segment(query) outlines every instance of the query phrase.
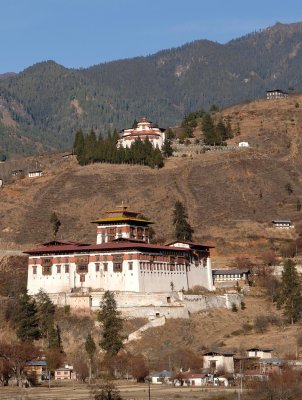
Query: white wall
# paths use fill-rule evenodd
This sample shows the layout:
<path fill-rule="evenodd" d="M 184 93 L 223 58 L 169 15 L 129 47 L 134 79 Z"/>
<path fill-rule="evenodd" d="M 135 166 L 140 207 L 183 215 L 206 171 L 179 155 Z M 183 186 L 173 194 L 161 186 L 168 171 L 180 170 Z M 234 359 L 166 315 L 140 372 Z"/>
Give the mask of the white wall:
<path fill-rule="evenodd" d="M 190 270 L 188 273 L 188 278 L 189 288 L 191 288 L 196 285 L 198 285 L 202 286 L 211 291 L 213 290 L 213 280 L 212 276 L 211 259 L 207 258 L 206 262 L 206 266 L 203 266 L 202 262 L 198 264 L 198 267 L 193 264 L 190 265 Z"/>
<path fill-rule="evenodd" d="M 124 260 L 122 264 L 122 272 L 113 272 L 113 261 L 105 261 L 109 270 L 104 271 L 104 262 L 90 262 L 88 265 L 88 272 L 82 274 L 76 273 L 76 264 L 71 262 L 67 264 L 69 267 L 69 272 L 65 273 L 65 263 L 59 263 L 52 265 L 52 275 L 42 275 L 42 264 L 34 264 L 34 257 L 30 257 L 28 269 L 28 293 L 32 295 L 37 293 L 41 289 L 48 293 L 54 293 L 69 292 L 76 288 L 99 290 L 105 290 L 131 292 L 167 292 L 171 291 L 171 283 L 173 283 L 173 291 L 187 290 L 195 285 L 200 285 L 213 291 L 211 262 L 209 257 L 205 267 L 200 263 L 197 267 L 192 264 L 187 272 L 185 265 L 178 265 L 174 271 L 168 271 L 167 263 L 155 263 L 161 265 L 161 270 L 155 269 L 153 265 L 152 269 L 140 269 L 140 265 L 141 261 L 135 260 Z M 80 282 L 81 275 L 85 275 L 85 282 Z M 96 271 L 95 263 L 99 264 L 99 271 Z M 61 266 L 61 272 L 57 272 L 57 265 Z M 132 270 L 129 270 L 129 262 L 132 262 Z M 33 267 L 38 271 L 35 275 L 33 272 Z M 63 259 L 69 255 L 62 255 L 59 256 Z M 124 254 L 124 252 L 116 253 L 115 255 Z M 147 260 L 144 264 L 151 265 Z M 109 259 L 111 253 L 106 253 Z"/>

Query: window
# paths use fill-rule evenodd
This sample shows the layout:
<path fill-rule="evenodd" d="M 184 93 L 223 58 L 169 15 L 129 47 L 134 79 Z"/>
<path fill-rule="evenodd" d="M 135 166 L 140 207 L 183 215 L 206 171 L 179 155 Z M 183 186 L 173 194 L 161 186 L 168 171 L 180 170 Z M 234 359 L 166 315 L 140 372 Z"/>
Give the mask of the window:
<path fill-rule="evenodd" d="M 42 270 L 42 274 L 45 275 L 51 275 L 52 271 L 52 267 L 50 266 L 43 266 Z"/>
<path fill-rule="evenodd" d="M 68 263 L 68 257 L 65 257 L 64 262 L 67 263 Z"/>
<path fill-rule="evenodd" d="M 33 268 L 33 274 L 37 274 L 37 266 L 35 265 L 31 268 Z"/>
<path fill-rule="evenodd" d="M 69 264 L 65 265 L 65 273 L 69 273 L 69 265 L 67 265 Z"/>
<path fill-rule="evenodd" d="M 57 262 L 60 263 L 61 261 L 61 257 L 57 257 Z"/>
<path fill-rule="evenodd" d="M 36 265 L 37 263 L 37 259 L 35 259 L 37 258 L 33 259 L 33 264 Z"/>
<path fill-rule="evenodd" d="M 128 262 L 128 268 L 129 270 L 133 270 L 133 262 Z"/>
<path fill-rule="evenodd" d="M 97 262 L 100 261 L 100 256 L 98 255 L 96 255 L 96 260 Z"/>
<path fill-rule="evenodd" d="M 88 271 L 88 265 L 78 265 L 77 268 L 77 272 L 80 273 L 87 273 Z"/>
<path fill-rule="evenodd" d="M 108 263 L 104 263 L 103 265 L 104 269 L 104 272 L 107 272 L 108 270 Z"/>
<path fill-rule="evenodd" d="M 95 263 L 95 269 L 97 273 L 100 269 L 100 264 L 99 263 Z"/>
<path fill-rule="evenodd" d="M 56 268 L 57 266 L 57 273 L 61 273 L 61 265 L 57 265 Z"/>
<path fill-rule="evenodd" d="M 113 263 L 113 272 L 122 272 L 122 263 Z"/>

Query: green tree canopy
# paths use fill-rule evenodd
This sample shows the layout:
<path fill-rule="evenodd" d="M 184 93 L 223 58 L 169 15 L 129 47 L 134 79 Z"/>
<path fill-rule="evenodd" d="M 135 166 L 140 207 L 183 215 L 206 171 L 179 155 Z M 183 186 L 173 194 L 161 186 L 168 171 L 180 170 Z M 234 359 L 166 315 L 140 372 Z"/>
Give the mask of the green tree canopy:
<path fill-rule="evenodd" d="M 182 202 L 178 201 L 175 204 L 173 212 L 173 224 L 175 227 L 175 235 L 177 240 L 182 240 L 191 241 L 194 231 L 187 220 L 188 218 L 187 212 L 185 207 Z"/>
<path fill-rule="evenodd" d="M 166 139 L 164 142 L 162 149 L 162 154 L 163 152 L 164 157 L 171 157 L 173 155 L 173 151 L 170 140 Z"/>
<path fill-rule="evenodd" d="M 122 319 L 120 318 L 120 314 L 117 309 L 117 305 L 113 293 L 109 291 L 105 291 L 101 306 L 101 308 L 98 314 L 98 318 L 99 322 L 101 322 L 103 330 L 102 331 L 102 337 L 100 343 L 100 347 L 105 351 L 108 356 L 113 356 L 117 354 L 121 350 L 123 346 L 123 342 L 121 334 L 123 325 Z"/>
<path fill-rule="evenodd" d="M 31 298 L 27 293 L 23 293 L 19 295 L 17 301 L 16 308 L 14 312 L 14 324 L 16 332 L 17 337 L 23 342 L 36 340 L 40 338 L 41 334 L 38 321 L 37 307 L 35 299 Z"/>
<path fill-rule="evenodd" d="M 85 344 L 85 349 L 88 356 L 89 362 L 89 382 L 90 384 L 92 373 L 92 366 L 93 360 L 96 350 L 96 345 L 90 333 L 89 333 L 86 339 Z"/>
<path fill-rule="evenodd" d="M 283 270 L 281 284 L 278 292 L 277 299 L 277 307 L 283 308 L 283 312 L 287 319 L 292 323 L 297 322 L 300 318 L 300 313 L 302 310 L 302 283 L 301 278 L 297 271 L 294 262 L 289 259 L 285 261 Z"/>

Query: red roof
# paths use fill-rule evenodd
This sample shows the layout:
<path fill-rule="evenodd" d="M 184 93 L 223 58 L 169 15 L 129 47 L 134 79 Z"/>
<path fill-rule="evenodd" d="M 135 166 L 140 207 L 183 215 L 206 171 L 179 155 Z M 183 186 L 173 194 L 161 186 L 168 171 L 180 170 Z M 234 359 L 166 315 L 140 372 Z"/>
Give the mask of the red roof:
<path fill-rule="evenodd" d="M 174 247 L 163 245 L 151 244 L 139 242 L 131 242 L 133 241 L 123 242 L 125 241 L 117 242 L 116 241 L 107 243 L 91 245 L 84 246 L 74 245 L 47 246 L 39 247 L 25 251 L 24 253 L 29 254 L 43 253 L 72 252 L 85 252 L 113 250 L 124 250 L 128 249 L 132 250 L 136 249 L 141 250 L 151 251 L 158 250 L 158 251 L 162 250 L 171 252 L 174 251 L 184 252 L 188 252 L 190 250 L 188 248 L 178 247 Z"/>

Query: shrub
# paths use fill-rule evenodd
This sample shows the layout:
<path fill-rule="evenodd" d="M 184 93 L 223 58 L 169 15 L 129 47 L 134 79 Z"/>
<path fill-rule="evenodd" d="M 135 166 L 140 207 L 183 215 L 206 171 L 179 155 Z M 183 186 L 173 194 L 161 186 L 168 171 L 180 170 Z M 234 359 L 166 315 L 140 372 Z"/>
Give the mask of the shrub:
<path fill-rule="evenodd" d="M 291 183 L 286 183 L 285 187 L 285 191 L 290 195 L 293 193 L 293 189 Z"/>
<path fill-rule="evenodd" d="M 234 303 L 233 302 L 231 308 L 232 312 L 238 312 L 238 308 L 236 304 Z"/>
<path fill-rule="evenodd" d="M 246 322 L 242 324 L 242 331 L 244 335 L 245 335 L 253 329 L 253 325 L 250 324 Z"/>
<path fill-rule="evenodd" d="M 245 310 L 246 308 L 245 302 L 243 301 L 241 301 L 241 310 Z"/>
<path fill-rule="evenodd" d="M 263 333 L 267 330 L 269 323 L 268 318 L 265 316 L 261 316 L 261 315 L 257 317 L 256 317 L 254 321 L 254 329 L 256 333 Z"/>

